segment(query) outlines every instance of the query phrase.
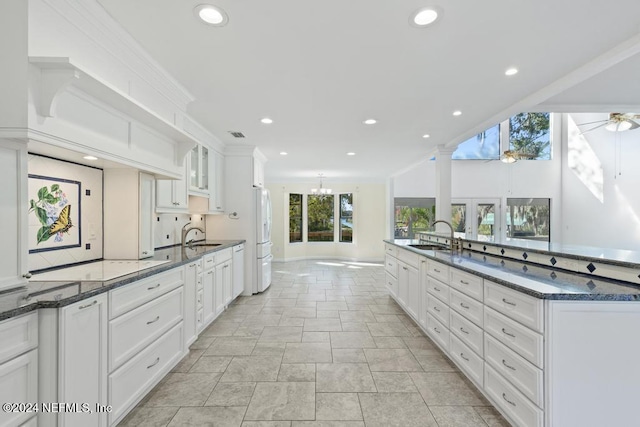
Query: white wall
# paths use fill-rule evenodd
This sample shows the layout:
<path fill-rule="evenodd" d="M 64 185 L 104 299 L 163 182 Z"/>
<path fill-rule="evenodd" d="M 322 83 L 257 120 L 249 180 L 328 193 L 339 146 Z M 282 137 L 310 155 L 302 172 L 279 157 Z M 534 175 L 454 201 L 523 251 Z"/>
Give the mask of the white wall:
<path fill-rule="evenodd" d="M 640 234 L 640 166 L 640 129 L 613 133 L 602 128 L 583 134 L 583 141 L 574 131 L 564 146 L 566 153 L 563 164 L 562 177 L 562 218 L 564 243 L 616 249 L 639 250 Z M 570 116 L 576 124 L 585 123 L 607 118 L 606 114 L 590 114 L 583 113 Z M 591 126 L 583 126 L 583 130 Z"/>
<path fill-rule="evenodd" d="M 327 242 L 315 242 L 289 243 L 288 212 L 289 193 L 308 193 L 313 183 L 297 184 L 288 183 L 284 184 L 273 183 L 266 186 L 271 192 L 273 211 L 273 227 L 272 240 L 274 244 L 272 251 L 275 261 L 287 261 L 301 259 L 338 259 L 358 261 L 381 261 L 384 257 L 384 246 L 383 241 L 386 237 L 386 219 L 387 215 L 386 200 L 386 188 L 384 184 L 351 184 L 343 183 L 326 185 L 332 189 L 334 194 L 350 192 L 354 194 L 354 235 L 352 243 Z"/>

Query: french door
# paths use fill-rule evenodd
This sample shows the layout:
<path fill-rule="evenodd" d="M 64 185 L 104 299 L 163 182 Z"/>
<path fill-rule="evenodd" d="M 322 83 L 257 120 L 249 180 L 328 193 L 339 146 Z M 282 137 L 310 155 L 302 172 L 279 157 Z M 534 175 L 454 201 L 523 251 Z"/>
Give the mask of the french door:
<path fill-rule="evenodd" d="M 454 237 L 479 241 L 496 242 L 501 241 L 501 212 L 500 199 L 452 199 L 451 212 L 451 221 L 454 231 Z"/>

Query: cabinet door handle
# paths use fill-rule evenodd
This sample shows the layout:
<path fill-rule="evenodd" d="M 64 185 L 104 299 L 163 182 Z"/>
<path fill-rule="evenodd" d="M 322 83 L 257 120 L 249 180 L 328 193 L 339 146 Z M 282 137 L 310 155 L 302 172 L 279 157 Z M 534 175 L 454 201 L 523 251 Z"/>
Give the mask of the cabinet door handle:
<path fill-rule="evenodd" d="M 469 309 L 471 307 L 467 306 L 465 306 L 461 301 L 460 306 L 465 309 Z"/>
<path fill-rule="evenodd" d="M 502 328 L 502 332 L 506 335 L 514 338 L 517 337 L 513 334 L 509 333 L 504 329 L 506 328 Z"/>
<path fill-rule="evenodd" d="M 30 273 L 26 273 L 22 275 L 22 277 L 28 279 L 32 277 L 32 274 Z"/>
<path fill-rule="evenodd" d="M 469 282 L 465 281 L 460 279 L 460 283 L 465 285 L 469 285 Z"/>
<path fill-rule="evenodd" d="M 469 332 L 464 330 L 463 327 L 461 327 L 459 328 L 461 332 L 465 334 L 469 334 Z"/>
<path fill-rule="evenodd" d="M 145 255 L 149 252 L 146 251 L 143 251 L 142 254 Z"/>
<path fill-rule="evenodd" d="M 79 306 L 79 310 L 85 309 L 95 305 L 98 303 L 97 300 L 94 300 L 92 303 L 84 305 Z"/>
<path fill-rule="evenodd" d="M 219 206 L 218 207 L 217 205 L 217 209 L 220 210 L 223 208 Z"/>
<path fill-rule="evenodd" d="M 210 275 L 213 274 L 213 271 L 210 271 L 206 274 Z"/>
<path fill-rule="evenodd" d="M 192 264 L 190 264 L 189 267 L 194 267 L 197 265 L 194 263 Z"/>
<path fill-rule="evenodd" d="M 433 272 L 440 273 L 440 270 L 434 268 L 433 270 L 435 271 Z"/>
<path fill-rule="evenodd" d="M 160 287 L 161 284 L 159 283 L 154 286 L 146 288 L 149 290 L 158 289 L 156 288 Z"/>
<path fill-rule="evenodd" d="M 506 395 L 503 391 L 502 395 L 503 399 L 510 404 L 515 407 L 516 405 L 515 403 L 507 399 Z"/>
<path fill-rule="evenodd" d="M 440 334 L 440 331 L 436 328 L 438 327 L 434 327 L 433 329 L 436 333 Z"/>
<path fill-rule="evenodd" d="M 149 369 L 153 367 L 159 363 L 160 359 L 158 356 L 156 359 L 151 365 L 147 366 L 147 369 Z"/>
<path fill-rule="evenodd" d="M 512 306 L 516 306 L 516 303 L 511 302 L 507 300 L 504 298 L 502 298 L 502 301 L 507 304 Z"/>
<path fill-rule="evenodd" d="M 440 309 L 439 309 L 435 306 L 433 307 L 436 312 L 440 312 Z"/>
<path fill-rule="evenodd" d="M 465 361 L 469 361 L 470 360 L 466 357 L 465 357 L 463 353 L 460 353 L 461 358 L 465 360 Z"/>
<path fill-rule="evenodd" d="M 435 287 L 433 289 L 438 292 L 442 291 L 438 288 L 436 287 Z"/>
<path fill-rule="evenodd" d="M 408 268 L 403 266 L 403 270 L 408 270 Z"/>
<path fill-rule="evenodd" d="M 511 366 L 506 363 L 505 359 L 502 359 L 502 364 L 506 367 L 514 371 L 516 371 L 516 368 Z"/>
<path fill-rule="evenodd" d="M 387 263 L 389 264 L 387 265 L 391 267 L 393 265 L 391 263 Z"/>
<path fill-rule="evenodd" d="M 160 319 L 160 316 L 157 316 L 154 320 L 146 322 L 147 326 L 148 325 L 152 324 L 156 322 Z"/>

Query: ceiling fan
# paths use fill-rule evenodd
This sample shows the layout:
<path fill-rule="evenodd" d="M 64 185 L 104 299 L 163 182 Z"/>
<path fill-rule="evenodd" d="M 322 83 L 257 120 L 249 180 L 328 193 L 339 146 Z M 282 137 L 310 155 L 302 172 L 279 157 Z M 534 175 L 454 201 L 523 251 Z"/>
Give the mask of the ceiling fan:
<path fill-rule="evenodd" d="M 609 118 L 607 119 L 579 124 L 578 126 L 595 125 L 595 126 L 581 132 L 583 134 L 603 127 L 607 130 L 614 132 L 617 132 L 635 129 L 640 127 L 640 123 L 635 120 L 640 119 L 640 114 L 632 113 L 609 113 Z"/>

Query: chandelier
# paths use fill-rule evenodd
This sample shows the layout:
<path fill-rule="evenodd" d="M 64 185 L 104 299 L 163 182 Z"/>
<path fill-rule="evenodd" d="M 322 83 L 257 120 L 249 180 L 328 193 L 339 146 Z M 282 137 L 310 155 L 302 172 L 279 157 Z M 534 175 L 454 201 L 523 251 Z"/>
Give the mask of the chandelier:
<path fill-rule="evenodd" d="M 320 180 L 319 187 L 320 188 L 312 188 L 311 191 L 312 194 L 318 194 L 322 195 L 327 194 L 331 194 L 332 190 L 329 188 L 324 188 L 323 185 L 322 180 L 324 176 L 323 174 L 318 174 L 319 180 Z"/>

